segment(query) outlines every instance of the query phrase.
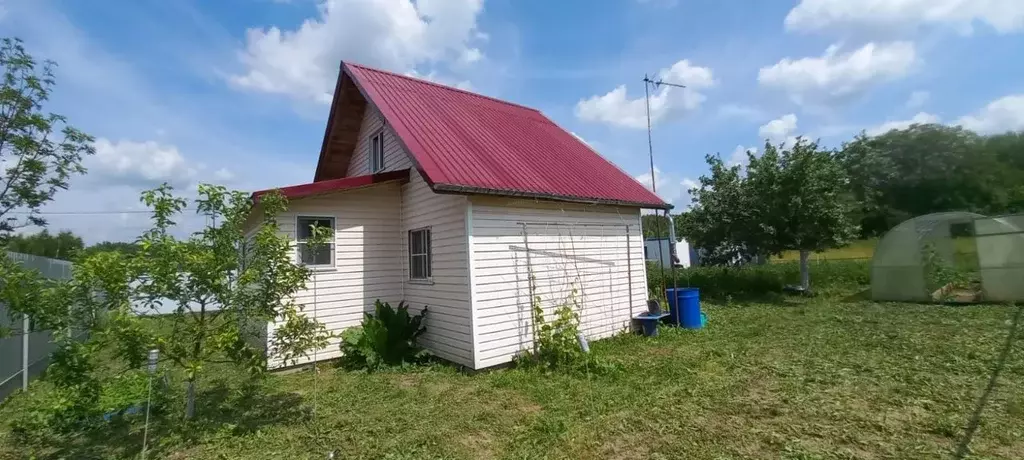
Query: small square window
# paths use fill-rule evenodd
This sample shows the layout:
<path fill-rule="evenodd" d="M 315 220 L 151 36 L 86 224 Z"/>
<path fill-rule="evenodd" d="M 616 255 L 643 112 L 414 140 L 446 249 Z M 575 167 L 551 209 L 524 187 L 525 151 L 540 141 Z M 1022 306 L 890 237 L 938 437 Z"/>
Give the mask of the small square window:
<path fill-rule="evenodd" d="M 333 235 L 335 228 L 335 219 L 332 217 L 322 217 L 300 216 L 297 219 L 297 252 L 300 263 L 307 266 L 316 267 L 325 267 L 334 265 L 335 248 Z M 320 227 L 329 228 L 332 236 L 328 238 L 328 242 L 320 245 L 307 244 L 307 240 L 311 237 L 313 226 Z"/>
<path fill-rule="evenodd" d="M 381 171 L 385 168 L 384 155 L 384 140 L 383 131 L 380 131 L 371 138 L 369 159 L 370 163 L 370 173 L 377 173 Z"/>
<path fill-rule="evenodd" d="M 410 279 L 417 280 L 427 280 L 431 278 L 431 230 L 428 228 L 409 231 L 409 267 Z"/>

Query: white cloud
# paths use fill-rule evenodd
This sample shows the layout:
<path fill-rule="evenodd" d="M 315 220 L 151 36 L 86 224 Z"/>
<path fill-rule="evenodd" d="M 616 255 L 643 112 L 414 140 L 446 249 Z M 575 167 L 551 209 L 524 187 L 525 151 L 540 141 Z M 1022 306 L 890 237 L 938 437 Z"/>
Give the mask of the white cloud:
<path fill-rule="evenodd" d="M 407 72 L 422 64 L 453 63 L 469 63 L 481 60 L 483 53 L 473 45 L 487 36 L 477 31 L 477 19 L 483 7 L 483 0 L 321 0 L 318 6 L 318 16 L 304 21 L 296 30 L 283 30 L 276 27 L 247 30 L 247 47 L 240 57 L 245 69 L 243 73 L 230 76 L 229 81 L 238 87 L 271 93 L 285 94 L 298 99 L 329 103 L 339 63 L 342 59 L 399 72 Z"/>
<path fill-rule="evenodd" d="M 716 85 L 711 69 L 692 65 L 688 60 L 680 60 L 667 69 L 662 69 L 656 77 L 666 82 L 685 85 L 686 88 L 659 86 L 650 97 L 650 115 L 652 125 L 660 121 L 672 119 L 697 110 L 707 97 L 700 91 Z M 646 128 L 647 124 L 645 101 L 643 97 L 629 98 L 626 91 L 626 84 L 622 84 L 604 95 L 597 95 L 581 100 L 576 104 L 575 113 L 578 118 L 585 121 L 606 123 L 610 125 L 637 129 Z"/>
<path fill-rule="evenodd" d="M 438 76 L 436 71 L 432 71 L 426 74 L 422 74 L 413 69 L 405 73 L 405 75 L 411 77 L 416 78 L 467 91 L 472 91 L 473 87 L 470 81 L 466 80 L 458 81 Z"/>
<path fill-rule="evenodd" d="M 593 150 L 596 150 L 594 146 L 589 142 L 581 136 L 574 132 L 570 132 L 570 134 Z"/>
<path fill-rule="evenodd" d="M 483 57 L 483 53 L 477 48 L 468 48 L 463 52 L 459 58 L 460 63 L 465 64 L 471 64 L 480 61 Z"/>
<path fill-rule="evenodd" d="M 765 124 L 759 127 L 758 134 L 760 138 L 769 140 L 774 144 L 785 142 L 790 146 L 795 139 L 792 134 L 796 132 L 798 125 L 798 120 L 796 115 L 791 113 L 784 115 L 777 119 L 772 120 Z"/>
<path fill-rule="evenodd" d="M 803 0 L 790 11 L 785 19 L 786 30 L 795 31 L 814 31 L 843 26 L 908 27 L 928 24 L 954 27 L 964 33 L 970 33 L 975 22 L 986 23 L 1000 33 L 1009 33 L 1024 29 L 1024 3 L 1020 0 L 862 0 L 858 1 L 844 0 Z"/>
<path fill-rule="evenodd" d="M 927 103 L 930 98 L 930 93 L 927 91 L 914 91 L 908 98 L 905 106 L 910 109 L 915 109 L 920 107 Z"/>
<path fill-rule="evenodd" d="M 229 182 L 235 179 L 235 174 L 225 168 L 221 168 L 214 172 L 213 177 L 219 182 Z"/>
<path fill-rule="evenodd" d="M 857 95 L 880 82 L 897 79 L 906 75 L 912 71 L 917 60 L 914 44 L 909 42 L 895 42 L 882 44 L 869 43 L 852 52 L 840 54 L 840 44 L 830 45 L 821 57 L 809 57 L 798 59 L 785 58 L 771 66 L 760 68 L 758 80 L 761 85 L 785 90 L 797 104 L 837 102 Z"/>
<path fill-rule="evenodd" d="M 132 240 L 151 226 L 148 209 L 138 200 L 142 191 L 156 187 L 165 182 L 174 187 L 174 195 L 191 200 L 196 196 L 196 183 L 211 182 L 231 187 L 237 185 L 234 173 L 222 167 L 212 172 L 206 165 L 184 155 L 176 146 L 153 141 L 111 140 L 99 137 L 95 142 L 96 154 L 83 160 L 83 164 L 88 170 L 87 174 L 73 179 L 70 189 L 59 194 L 54 201 L 46 206 L 44 212 L 57 213 L 47 217 L 52 229 L 70 229 L 91 244 L 104 240 L 119 241 Z M 187 211 L 175 218 L 176 225 L 171 229 L 175 234 L 184 235 L 200 229 L 204 222 L 202 217 Z"/>
<path fill-rule="evenodd" d="M 61 191 L 42 209 L 49 214 L 50 230 L 70 229 L 91 244 L 102 240 L 129 241 L 149 226 L 147 213 L 121 211 L 145 211 L 139 200 L 139 193 L 166 180 L 176 186 L 176 194 L 194 196 L 196 182 L 215 182 L 235 189 L 253 190 L 308 181 L 317 157 L 294 154 L 307 149 L 278 133 L 255 133 L 230 120 L 264 105 L 234 92 L 204 92 L 202 96 L 168 93 L 129 56 L 108 48 L 81 29 L 52 1 L 0 2 L 9 6 L 5 25 L 12 36 L 23 37 L 37 59 L 51 59 L 61 64 L 55 69 L 59 96 L 48 103 L 48 109 L 68 117 L 69 123 L 97 137 L 98 154 L 83 160 L 89 173 L 72 178 L 70 189 Z M 181 24 L 169 33 L 140 37 L 141 43 L 161 48 L 166 65 L 189 69 L 196 62 L 222 61 L 220 51 L 234 45 L 216 41 L 189 24 Z M 179 218 L 180 235 L 199 228 L 203 220 L 187 212 Z M 197 48 L 210 53 L 193 60 Z"/>
<path fill-rule="evenodd" d="M 976 113 L 961 118 L 954 123 L 982 134 L 990 134 L 1014 131 L 1024 130 L 1024 94 L 1004 96 L 990 103 Z"/>
<path fill-rule="evenodd" d="M 757 155 L 758 149 L 753 147 L 746 147 L 742 145 L 737 145 L 730 156 L 726 163 L 727 166 L 746 166 L 749 160 L 748 153 Z"/>
<path fill-rule="evenodd" d="M 684 177 L 671 173 L 664 173 L 656 165 L 654 169 L 657 185 L 657 195 L 667 202 L 671 204 L 679 210 L 684 208 L 690 204 L 690 197 L 689 190 L 698 186 L 699 184 L 696 180 Z M 650 171 L 634 178 L 650 190 L 652 181 Z"/>
<path fill-rule="evenodd" d="M 164 182 L 174 185 L 187 185 L 196 177 L 201 165 L 189 164 L 174 145 L 163 145 L 153 141 L 137 142 L 126 140 L 114 142 L 104 138 L 98 138 L 94 144 L 96 151 L 94 156 L 86 158 L 84 163 L 88 170 L 90 179 L 99 179 L 105 185 L 116 183 L 154 186 Z"/>
<path fill-rule="evenodd" d="M 925 112 L 919 112 L 911 118 L 907 120 L 901 120 L 889 121 L 877 126 L 867 129 L 866 132 L 869 136 L 875 136 L 883 134 L 895 129 L 903 130 L 914 124 L 928 124 L 940 122 L 940 117 L 936 115 Z"/>

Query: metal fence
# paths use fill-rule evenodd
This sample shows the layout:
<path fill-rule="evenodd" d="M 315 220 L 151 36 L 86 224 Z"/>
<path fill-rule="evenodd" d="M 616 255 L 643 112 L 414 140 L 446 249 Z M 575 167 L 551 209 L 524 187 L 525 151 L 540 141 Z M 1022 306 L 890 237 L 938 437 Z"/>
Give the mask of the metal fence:
<path fill-rule="evenodd" d="M 49 331 L 32 331 L 30 323 L 27 318 L 10 318 L 5 305 L 0 304 L 0 321 L 15 332 L 10 336 L 0 339 L 0 401 L 19 388 L 26 388 L 29 381 L 42 373 L 48 364 L 50 354 L 53 350 L 52 335 Z M 18 253 L 7 252 L 6 256 L 25 267 L 37 270 L 44 276 L 51 279 L 70 279 L 73 266 L 71 262 Z"/>

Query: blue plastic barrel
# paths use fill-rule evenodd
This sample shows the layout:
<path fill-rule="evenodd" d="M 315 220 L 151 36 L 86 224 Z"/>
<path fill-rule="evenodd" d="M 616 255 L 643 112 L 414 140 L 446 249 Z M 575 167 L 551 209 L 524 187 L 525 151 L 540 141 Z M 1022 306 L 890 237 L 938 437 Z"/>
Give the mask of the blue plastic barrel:
<path fill-rule="evenodd" d="M 669 307 L 669 316 L 671 324 L 678 324 L 682 327 L 693 329 L 698 329 L 703 327 L 702 313 L 700 307 L 699 292 L 699 288 L 670 288 L 666 290 Z"/>

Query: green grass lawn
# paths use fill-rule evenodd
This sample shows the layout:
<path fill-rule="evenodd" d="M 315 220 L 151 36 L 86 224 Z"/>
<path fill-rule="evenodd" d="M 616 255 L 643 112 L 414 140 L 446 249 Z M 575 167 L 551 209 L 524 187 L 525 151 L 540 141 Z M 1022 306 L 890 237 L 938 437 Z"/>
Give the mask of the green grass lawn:
<path fill-rule="evenodd" d="M 511 369 L 468 375 L 440 365 L 415 370 L 367 374 L 324 369 L 315 383 L 312 372 L 275 375 L 253 388 L 239 384 L 243 379 L 227 371 L 212 372 L 202 383 L 200 420 L 189 425 L 156 417 L 151 433 L 151 458 L 325 459 L 331 450 L 337 458 L 444 459 L 647 459 L 788 458 L 792 459 L 935 458 L 951 455 L 1005 340 L 1013 308 L 993 305 L 964 307 L 878 303 L 818 298 L 767 304 L 705 305 L 709 326 L 701 331 L 664 330 L 658 339 L 624 336 L 592 344 L 595 352 L 620 365 L 622 370 L 604 375 L 563 375 Z M 1024 351 L 1018 346 L 1011 354 L 972 445 L 975 458 L 1021 458 L 1024 452 Z M 0 458 L 131 458 L 138 455 L 142 432 L 138 420 L 67 438 L 52 438 L 27 444 L 15 440 L 6 428 L 0 430 Z M 0 420 L 6 420 L 22 407 L 17 399 L 0 408 Z"/>

